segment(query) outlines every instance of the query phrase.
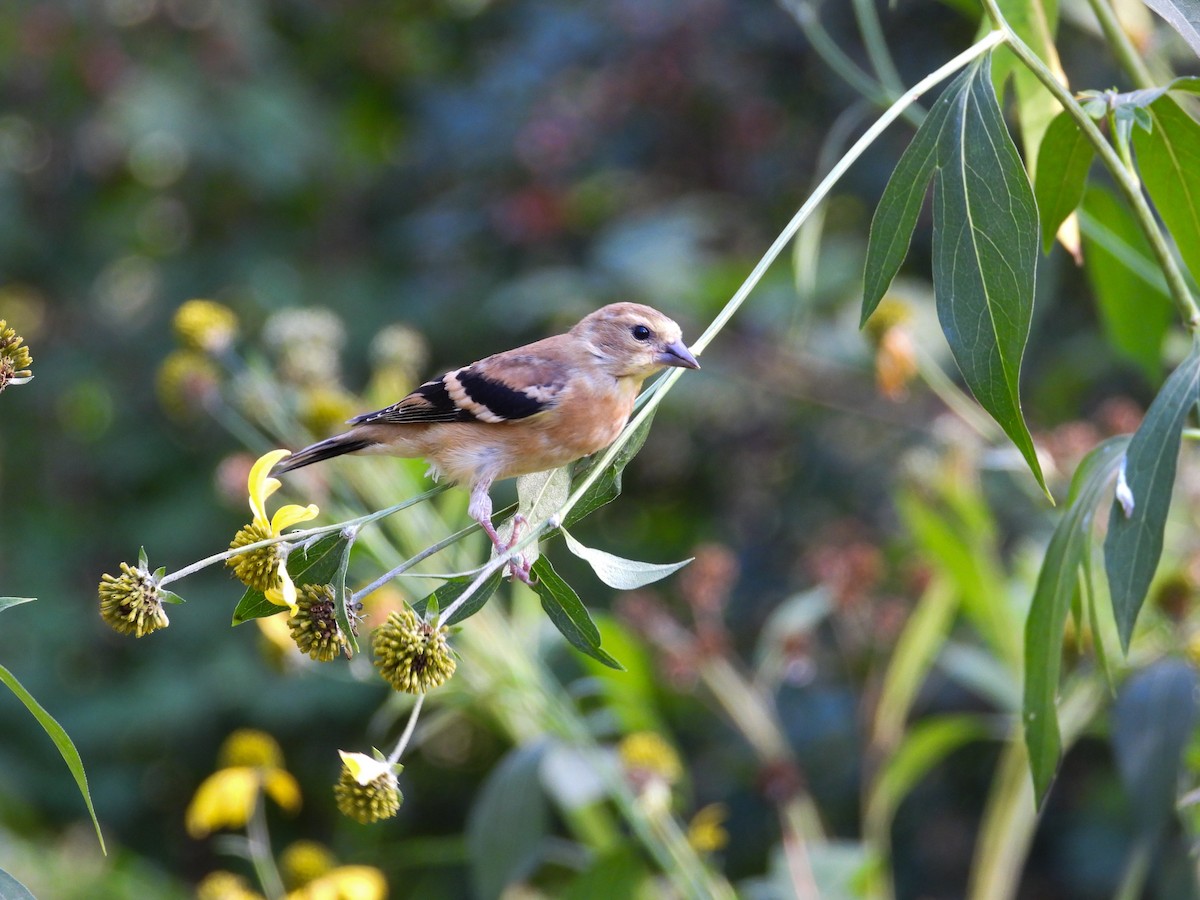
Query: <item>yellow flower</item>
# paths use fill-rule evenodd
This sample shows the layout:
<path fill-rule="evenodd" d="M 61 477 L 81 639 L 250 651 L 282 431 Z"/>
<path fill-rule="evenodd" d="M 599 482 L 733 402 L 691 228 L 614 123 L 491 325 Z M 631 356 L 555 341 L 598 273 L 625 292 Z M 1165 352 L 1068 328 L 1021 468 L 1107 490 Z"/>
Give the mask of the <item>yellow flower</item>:
<path fill-rule="evenodd" d="M 655 779 L 674 785 L 682 776 L 682 766 L 676 751 L 666 740 L 656 733 L 647 731 L 631 734 L 622 739 L 618 748 L 618 753 L 624 767 L 636 781 Z"/>
<path fill-rule="evenodd" d="M 287 894 L 287 900 L 384 900 L 387 896 L 387 882 L 382 872 L 372 867 L 356 865 L 339 867 L 298 889 Z"/>
<path fill-rule="evenodd" d="M 729 835 L 723 824 L 728 817 L 728 809 L 724 804 L 714 803 L 701 808 L 692 818 L 687 827 L 687 841 L 698 853 L 712 853 L 724 848 L 728 844 Z"/>
<path fill-rule="evenodd" d="M 249 504 L 253 515 L 252 522 L 240 530 L 231 543 L 231 550 L 261 541 L 279 537 L 285 529 L 316 517 L 319 511 L 316 505 L 301 506 L 294 504 L 283 505 L 269 518 L 266 511 L 266 501 L 281 485 L 280 481 L 269 476 L 270 469 L 291 452 L 282 449 L 272 451 L 259 458 L 251 469 L 248 479 Z M 268 600 L 277 605 L 288 607 L 294 616 L 298 608 L 296 588 L 286 569 L 287 555 L 280 542 L 257 550 L 232 556 L 227 563 L 241 581 L 249 587 L 262 591 Z"/>
<path fill-rule="evenodd" d="M 300 793 L 298 783 L 283 767 L 282 751 L 271 736 L 254 730 L 243 729 L 233 733 L 223 744 L 218 757 L 224 766 L 200 784 L 186 812 L 186 828 L 193 837 L 201 838 L 218 829 L 244 827 L 254 812 L 260 793 L 264 793 L 287 811 L 294 812 L 300 807 Z"/>
<path fill-rule="evenodd" d="M 32 378 L 31 368 L 32 359 L 27 347 L 23 345 L 23 339 L 13 328 L 9 327 L 4 319 L 0 319 L 0 392 L 9 384 L 23 384 Z"/>
<path fill-rule="evenodd" d="M 226 871 L 216 871 L 206 876 L 199 884 L 196 889 L 196 900 L 263 900 L 262 895 L 252 890 L 242 877 Z"/>
<path fill-rule="evenodd" d="M 236 314 L 226 306 L 206 299 L 191 299 L 182 304 L 175 313 L 173 324 L 176 334 L 184 345 L 197 350 L 212 353 L 220 353 L 229 347 L 237 335 L 238 321 Z"/>

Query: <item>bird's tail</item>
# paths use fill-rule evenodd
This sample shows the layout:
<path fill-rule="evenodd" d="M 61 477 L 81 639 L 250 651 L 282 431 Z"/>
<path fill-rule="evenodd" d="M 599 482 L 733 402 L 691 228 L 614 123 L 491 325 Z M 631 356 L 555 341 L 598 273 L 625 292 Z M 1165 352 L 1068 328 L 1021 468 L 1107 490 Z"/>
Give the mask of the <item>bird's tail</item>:
<path fill-rule="evenodd" d="M 311 445 L 282 460 L 273 470 L 276 473 L 283 473 L 321 461 L 367 448 L 374 443 L 351 431 L 327 439 Z"/>

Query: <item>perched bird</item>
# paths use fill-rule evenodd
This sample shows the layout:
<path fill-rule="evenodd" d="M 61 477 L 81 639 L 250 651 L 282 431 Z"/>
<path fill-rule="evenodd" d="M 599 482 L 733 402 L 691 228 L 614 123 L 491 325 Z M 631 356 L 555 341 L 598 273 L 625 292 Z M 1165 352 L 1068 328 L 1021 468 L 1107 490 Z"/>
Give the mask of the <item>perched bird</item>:
<path fill-rule="evenodd" d="M 516 528 L 507 544 L 499 538 L 491 522 L 492 506 L 489 490 L 495 480 L 556 468 L 601 450 L 613 442 L 627 422 L 644 379 L 667 366 L 699 369 L 699 364 L 683 342 L 679 325 L 652 307 L 628 302 L 608 305 L 588 315 L 567 332 L 494 355 L 425 383 L 394 405 L 350 419 L 352 429 L 303 449 L 280 462 L 275 471 L 285 472 L 350 452 L 427 458 L 432 474 L 470 487 L 469 515 L 484 528 L 499 552 L 506 552 L 516 540 Z M 514 563 L 512 572 L 528 582 L 528 569 Z"/>

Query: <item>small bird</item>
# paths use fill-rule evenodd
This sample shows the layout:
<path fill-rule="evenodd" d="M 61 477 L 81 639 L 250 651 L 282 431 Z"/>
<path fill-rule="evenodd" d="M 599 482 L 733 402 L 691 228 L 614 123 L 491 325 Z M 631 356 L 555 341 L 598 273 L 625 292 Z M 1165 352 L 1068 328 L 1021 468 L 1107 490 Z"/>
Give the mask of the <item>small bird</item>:
<path fill-rule="evenodd" d="M 553 469 L 599 451 L 611 444 L 626 424 L 645 378 L 669 366 L 698 369 L 698 362 L 682 340 L 680 326 L 660 312 L 646 305 L 626 302 L 607 305 L 585 317 L 566 333 L 493 355 L 425 383 L 392 406 L 349 419 L 352 429 L 300 450 L 276 466 L 280 473 L 348 453 L 380 454 L 429 460 L 430 473 L 470 487 L 469 515 L 480 524 L 501 554 L 516 542 L 516 526 L 508 542 L 501 540 L 492 524 L 491 486 L 495 480 Z M 528 565 L 514 562 L 512 572 L 528 583 Z"/>

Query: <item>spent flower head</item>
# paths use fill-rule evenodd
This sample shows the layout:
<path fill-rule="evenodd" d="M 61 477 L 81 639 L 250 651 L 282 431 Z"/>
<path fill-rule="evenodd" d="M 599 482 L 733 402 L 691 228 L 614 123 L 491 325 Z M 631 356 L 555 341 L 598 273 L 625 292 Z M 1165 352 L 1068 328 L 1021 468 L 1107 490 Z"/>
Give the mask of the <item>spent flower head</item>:
<path fill-rule="evenodd" d="M 271 468 L 290 453 L 286 450 L 274 450 L 259 458 L 251 469 L 248 479 L 249 504 L 253 514 L 251 523 L 238 530 L 229 548 L 237 549 L 281 536 L 283 530 L 316 517 L 319 511 L 316 505 L 301 506 L 290 503 L 281 507 L 269 518 L 266 511 L 266 501 L 282 484 L 276 479 L 268 476 Z M 243 584 L 260 591 L 273 603 L 288 607 L 294 616 L 298 609 L 296 588 L 287 571 L 287 552 L 282 541 L 232 556 L 225 562 Z"/>
<path fill-rule="evenodd" d="M 120 563 L 121 575 L 103 574 L 98 589 L 100 601 L 100 615 L 108 625 L 121 634 L 132 634 L 139 638 L 170 625 L 163 606 L 164 600 L 178 601 L 176 595 L 161 588 L 159 584 L 162 572 L 150 573 L 143 554 L 136 567 L 124 562 Z"/>
<path fill-rule="evenodd" d="M 373 641 L 374 663 L 385 680 L 396 690 L 414 694 L 422 694 L 443 684 L 455 671 L 456 664 L 446 641 L 447 627 L 434 627 L 407 607 L 402 610 L 391 612 L 383 624 L 375 630 Z"/>
<path fill-rule="evenodd" d="M 23 339 L 13 328 L 9 327 L 4 319 L 0 319 L 0 393 L 10 384 L 24 384 L 32 378 L 31 366 L 32 358 L 28 349 L 23 343 Z"/>
<path fill-rule="evenodd" d="M 362 824 L 368 824 L 395 816 L 404 800 L 399 788 L 396 776 L 403 769 L 401 765 L 379 760 L 365 754 L 339 751 L 343 763 L 339 779 L 334 788 L 335 799 L 339 811 Z"/>
<path fill-rule="evenodd" d="M 331 584 L 309 584 L 300 588 L 297 599 L 297 611 L 288 621 L 289 632 L 298 649 L 315 661 L 324 662 L 334 660 L 346 644 L 346 640 L 337 622 L 335 602 L 335 590 Z"/>
<path fill-rule="evenodd" d="M 207 299 L 192 299 L 183 303 L 176 312 L 173 321 L 174 330 L 181 343 L 190 348 L 207 353 L 218 354 L 229 348 L 238 334 L 238 319 L 235 313 L 226 306 Z"/>

